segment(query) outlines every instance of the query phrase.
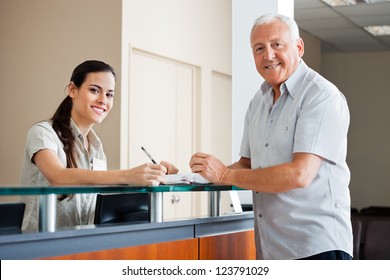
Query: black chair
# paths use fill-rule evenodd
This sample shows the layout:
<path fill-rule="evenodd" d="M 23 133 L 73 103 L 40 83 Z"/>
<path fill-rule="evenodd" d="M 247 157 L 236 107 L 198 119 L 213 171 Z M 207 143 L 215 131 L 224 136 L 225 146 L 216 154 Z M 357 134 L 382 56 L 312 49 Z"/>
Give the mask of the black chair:
<path fill-rule="evenodd" d="M 131 222 L 150 222 L 150 197 L 148 193 L 126 193 L 124 194 L 98 194 L 97 197 L 94 222 L 96 224 L 118 223 Z"/>
<path fill-rule="evenodd" d="M 364 259 L 369 260 L 390 260 L 390 219 L 380 219 L 378 220 L 372 220 L 367 223 L 365 231 L 364 254 Z"/>
<path fill-rule="evenodd" d="M 21 233 L 21 230 L 23 219 L 25 208 L 25 203 L 16 202 L 14 203 L 0 203 L 0 235 L 14 234 Z"/>
<path fill-rule="evenodd" d="M 362 243 L 362 236 L 363 224 L 362 222 L 357 215 L 353 215 L 352 214 L 351 219 L 353 234 L 353 259 L 358 260 L 356 259 L 360 259 L 361 250 L 360 250 Z"/>
<path fill-rule="evenodd" d="M 351 208 L 351 215 L 354 215 L 359 213 L 359 210 L 356 208 Z"/>
<path fill-rule="evenodd" d="M 360 214 L 364 215 L 385 216 L 390 216 L 390 207 L 382 206 L 371 206 L 369 207 L 363 208 L 360 210 Z"/>

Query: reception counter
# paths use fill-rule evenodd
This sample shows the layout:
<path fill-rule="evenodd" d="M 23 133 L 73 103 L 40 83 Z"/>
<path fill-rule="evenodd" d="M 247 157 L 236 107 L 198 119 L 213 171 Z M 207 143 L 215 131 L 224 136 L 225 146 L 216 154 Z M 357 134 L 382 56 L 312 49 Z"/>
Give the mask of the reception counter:
<path fill-rule="evenodd" d="M 254 259 L 253 212 L 247 212 L 243 213 L 223 216 L 164 222 L 160 223 L 116 224 L 100 226 L 93 225 L 59 230 L 52 232 L 28 233 L 0 236 L 0 259 L 142 259 Z"/>
<path fill-rule="evenodd" d="M 0 259 L 7 259 L 167 259 L 192 259 L 255 259 L 255 250 L 253 228 L 253 212 L 222 214 L 217 212 L 205 217 L 200 217 L 168 221 L 130 222 L 113 224 L 91 225 L 51 230 L 42 230 L 36 233 L 24 233 L 5 235 L 0 235 Z M 44 187 L 40 188 L 20 187 L 0 187 L 0 195 L 21 195 L 30 194 L 39 195 L 43 198 L 61 193 L 81 193 L 85 192 L 108 193 L 147 192 L 158 197 L 159 193 L 179 191 L 205 191 L 210 192 L 210 208 L 218 208 L 218 191 L 241 190 L 233 186 L 225 186 L 205 185 L 197 186 L 191 185 L 175 186 L 143 187 L 115 186 L 77 187 Z M 152 207 L 160 207 L 158 203 L 150 205 L 152 212 L 157 210 Z M 52 206 L 43 211 L 53 210 Z"/>

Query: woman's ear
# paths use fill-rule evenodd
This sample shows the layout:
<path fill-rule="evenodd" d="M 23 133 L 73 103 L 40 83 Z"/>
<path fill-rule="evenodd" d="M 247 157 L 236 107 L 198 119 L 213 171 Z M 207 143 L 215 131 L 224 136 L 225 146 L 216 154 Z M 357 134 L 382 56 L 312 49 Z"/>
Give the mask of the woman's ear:
<path fill-rule="evenodd" d="M 73 82 L 70 82 L 67 87 L 67 92 L 69 97 L 70 96 L 72 98 L 74 98 L 76 94 L 77 88 Z"/>

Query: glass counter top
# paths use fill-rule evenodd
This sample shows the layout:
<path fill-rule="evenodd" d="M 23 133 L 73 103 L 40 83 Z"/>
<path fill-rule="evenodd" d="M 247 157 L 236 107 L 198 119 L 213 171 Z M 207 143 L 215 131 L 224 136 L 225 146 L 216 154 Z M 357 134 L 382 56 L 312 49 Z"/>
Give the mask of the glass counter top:
<path fill-rule="evenodd" d="M 131 192 L 148 193 L 171 192 L 183 192 L 206 191 L 220 191 L 245 190 L 235 186 L 227 185 L 203 184 L 178 184 L 176 185 L 143 186 L 117 185 L 99 185 L 77 186 L 20 186 L 16 185 L 14 186 L 0 186 L 0 196 L 11 195 L 35 195 L 58 194 L 92 193 L 127 193 Z"/>

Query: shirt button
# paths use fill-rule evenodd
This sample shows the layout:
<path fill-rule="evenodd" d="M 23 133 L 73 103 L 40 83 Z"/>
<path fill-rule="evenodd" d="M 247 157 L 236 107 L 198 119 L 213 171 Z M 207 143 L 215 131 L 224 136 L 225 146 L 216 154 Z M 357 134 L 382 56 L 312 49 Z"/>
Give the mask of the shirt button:
<path fill-rule="evenodd" d="M 265 147 L 268 147 L 269 144 L 267 143 L 266 142 Z"/>
<path fill-rule="evenodd" d="M 262 218 L 262 214 L 258 214 L 258 217 L 261 218 Z"/>

